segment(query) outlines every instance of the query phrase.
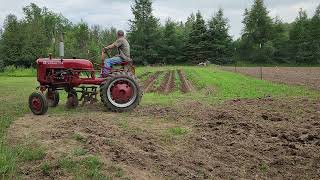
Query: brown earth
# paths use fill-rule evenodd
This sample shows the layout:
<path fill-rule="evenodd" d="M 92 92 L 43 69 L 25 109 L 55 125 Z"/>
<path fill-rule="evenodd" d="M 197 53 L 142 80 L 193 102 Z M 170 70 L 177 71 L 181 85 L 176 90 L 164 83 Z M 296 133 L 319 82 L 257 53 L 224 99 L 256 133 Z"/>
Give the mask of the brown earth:
<path fill-rule="evenodd" d="M 150 92 L 153 86 L 153 85 L 157 79 L 163 72 L 159 71 L 157 72 L 152 75 L 143 83 L 145 93 L 146 92 Z"/>
<path fill-rule="evenodd" d="M 194 88 L 190 81 L 188 81 L 188 80 L 185 75 L 185 74 L 182 70 L 178 70 L 179 77 L 181 82 L 181 91 L 185 93 L 190 92 L 194 90 Z"/>
<path fill-rule="evenodd" d="M 315 89 L 320 90 L 320 67 L 263 67 L 262 70 L 262 76 L 264 80 L 268 80 L 276 82 L 284 83 L 294 85 L 300 85 L 310 87 Z M 260 71 L 260 67 L 237 67 L 235 70 L 235 67 L 220 67 L 224 70 L 236 72 L 255 77 L 260 78 L 261 75 Z"/>
<path fill-rule="evenodd" d="M 155 74 L 149 73 L 149 75 L 150 75 L 147 80 L 144 81 L 144 90 L 146 93 L 155 92 L 164 94 L 168 94 L 174 91 L 176 85 L 175 76 L 175 71 L 171 70 L 173 71 L 166 71 L 164 72 L 160 71 L 153 73 Z M 194 91 L 194 88 L 191 82 L 187 78 L 182 70 L 178 70 L 179 80 L 180 78 L 181 83 L 179 88 L 181 92 L 185 93 L 189 92 Z M 155 82 L 158 80 L 159 76 L 163 73 L 165 73 L 164 77 L 159 87 L 155 87 Z M 146 72 L 143 76 L 147 76 Z"/>
<path fill-rule="evenodd" d="M 95 111 L 76 114 L 49 116 L 36 116 L 28 115 L 14 122 L 8 131 L 7 138 L 11 145 L 30 139 L 47 148 L 47 154 L 45 159 L 33 164 L 21 165 L 20 171 L 25 179 L 63 179 L 67 176 L 58 170 L 51 173 L 49 177 L 43 175 L 39 169 L 40 164 L 46 161 L 57 161 L 60 154 L 71 151 L 75 146 L 81 146 L 93 154 L 101 156 L 104 163 L 104 173 L 108 173 L 108 167 L 115 164 L 123 168 L 126 175 L 134 179 L 320 179 L 320 100 L 296 99 L 285 100 L 268 98 L 269 99 L 243 100 L 235 100 L 226 102 L 220 105 L 210 106 L 195 102 L 173 105 L 172 107 L 154 106 L 141 107 L 128 114 L 121 115 L 102 111 L 98 103 Z M 170 134 L 168 130 L 178 127 L 185 129 L 187 133 L 179 135 Z M 84 143 L 77 142 L 72 138 L 75 133 L 80 134 L 84 137 Z"/>
<path fill-rule="evenodd" d="M 160 86 L 157 90 L 157 92 L 165 94 L 167 94 L 173 91 L 175 86 L 175 75 L 174 77 L 175 71 L 168 71 L 165 75 L 164 79 L 161 84 Z"/>

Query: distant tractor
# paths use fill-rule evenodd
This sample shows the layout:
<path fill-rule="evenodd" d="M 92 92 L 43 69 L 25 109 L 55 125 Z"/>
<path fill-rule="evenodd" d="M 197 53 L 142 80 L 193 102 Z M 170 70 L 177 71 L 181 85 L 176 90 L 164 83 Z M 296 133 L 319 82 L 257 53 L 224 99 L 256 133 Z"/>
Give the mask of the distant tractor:
<path fill-rule="evenodd" d="M 100 94 L 101 101 L 108 110 L 115 112 L 122 112 L 131 110 L 138 106 L 142 97 L 142 89 L 135 75 L 135 71 L 131 61 L 126 61 L 119 65 L 122 67 L 117 69 L 112 69 L 110 74 L 105 77 L 96 77 L 96 73 L 100 72 L 100 70 L 95 70 L 91 61 L 82 59 L 52 59 L 50 55 L 49 58 L 39 59 L 36 61 L 37 65 L 37 79 L 40 84 L 41 85 L 37 88 L 39 91 L 32 93 L 29 98 L 29 109 L 36 115 L 42 115 L 46 113 L 49 107 L 56 107 L 59 103 L 59 91 L 64 89 L 67 93 L 67 97 L 66 108 L 76 108 L 81 100 L 84 105 L 86 102 L 93 103 L 97 101 L 98 94 Z M 98 65 L 104 68 L 104 58 L 107 53 L 103 48 L 102 55 L 102 65 Z M 81 94 L 79 98 L 78 93 Z M 97 90 L 99 86 L 99 92 Z"/>

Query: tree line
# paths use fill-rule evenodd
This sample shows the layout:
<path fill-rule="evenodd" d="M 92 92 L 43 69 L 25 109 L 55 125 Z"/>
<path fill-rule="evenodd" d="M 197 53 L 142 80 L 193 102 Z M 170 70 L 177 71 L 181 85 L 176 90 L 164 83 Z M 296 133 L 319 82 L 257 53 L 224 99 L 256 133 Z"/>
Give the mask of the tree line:
<path fill-rule="evenodd" d="M 129 20 L 130 27 L 127 32 L 127 37 L 131 45 L 133 59 L 138 64 L 195 64 L 207 61 L 217 64 L 227 64 L 239 62 L 269 64 L 303 64 L 314 65 L 320 63 L 320 4 L 312 17 L 308 17 L 306 11 L 301 9 L 293 23 L 285 23 L 278 17 L 271 18 L 263 0 L 255 0 L 251 8 L 245 10 L 243 20 L 244 27 L 240 38 L 234 40 L 229 34 L 229 21 L 224 15 L 223 9 L 219 9 L 211 18 L 205 20 L 199 10 L 196 14 L 191 14 L 185 22 L 176 22 L 168 18 L 165 24 L 161 24 L 159 19 L 153 15 L 152 0 L 134 0 L 132 7 L 133 19 Z M 19 20 L 13 13 L 7 16 L 4 23 L 4 29 L 0 31 L 0 69 L 9 65 L 28 67 L 35 65 L 35 60 L 39 57 L 47 57 L 50 52 L 54 57 L 59 57 L 58 44 L 63 34 L 65 44 L 65 58 L 78 57 L 100 62 L 100 52 L 102 47 L 116 40 L 116 29 L 112 27 L 106 28 L 96 25 L 90 27 L 85 21 L 75 24 L 71 22 L 61 14 L 54 13 L 46 8 L 41 8 L 32 2 L 31 4 L 23 8 L 24 17 Z"/>

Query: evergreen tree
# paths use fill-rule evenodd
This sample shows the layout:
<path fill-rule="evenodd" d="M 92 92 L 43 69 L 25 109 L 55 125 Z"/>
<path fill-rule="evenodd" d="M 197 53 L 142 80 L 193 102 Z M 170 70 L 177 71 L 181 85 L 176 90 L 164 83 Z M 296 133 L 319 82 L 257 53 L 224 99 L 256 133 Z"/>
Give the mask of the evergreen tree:
<path fill-rule="evenodd" d="M 137 63 L 152 64 L 163 62 L 167 64 L 184 63 L 194 64 L 208 60 L 218 63 L 229 63 L 232 56 L 253 63 L 288 63 L 311 64 L 320 63 L 320 4 L 316 9 L 315 13 L 312 18 L 308 18 L 305 12 L 301 10 L 295 22 L 291 24 L 284 23 L 277 17 L 273 20 L 268 16 L 268 12 L 264 5 L 262 0 L 256 0 L 250 10 L 246 9 L 244 13 L 242 37 L 233 43 L 228 33 L 228 20 L 223 17 L 223 11 L 219 10 L 206 24 L 200 12 L 190 15 L 186 22 L 174 22 L 169 19 L 162 27 L 159 20 L 152 15 L 152 0 L 135 0 L 132 10 L 134 17 L 130 22 L 128 37 L 132 47 L 132 55 Z M 58 46 L 61 34 L 64 33 L 65 47 L 65 58 L 88 58 L 100 63 L 100 52 L 102 47 L 115 41 L 117 29 L 97 26 L 89 27 L 84 21 L 74 25 L 61 15 L 52 12 L 46 8 L 41 8 L 32 3 L 23 9 L 24 17 L 19 21 L 15 15 L 8 15 L 0 32 L 0 68 L 10 65 L 30 67 L 35 64 L 35 58 L 44 57 L 51 53 L 56 57 L 58 56 Z M 234 54 L 235 47 L 237 51 Z"/>
<path fill-rule="evenodd" d="M 308 17 L 306 11 L 305 11 L 301 9 L 299 13 L 299 15 L 296 19 L 290 32 L 291 55 L 293 60 L 296 61 L 293 63 L 302 64 L 309 64 L 316 63 L 311 61 L 313 61 L 312 56 L 313 47 L 311 45 L 310 38 L 311 40 L 310 33 L 310 22 Z"/>
<path fill-rule="evenodd" d="M 196 15 L 196 18 L 194 23 L 193 23 L 191 31 L 189 35 L 188 41 L 186 45 L 186 49 L 187 57 L 188 62 L 195 64 L 208 60 L 207 47 L 206 48 L 207 42 L 207 31 L 206 27 L 205 22 L 199 10 Z"/>
<path fill-rule="evenodd" d="M 0 51 L 2 49 L 3 41 L 2 40 L 2 36 L 3 32 L 2 27 L 0 27 Z M 0 54 L 0 70 L 1 72 L 4 68 L 4 61 L 2 56 Z"/>
<path fill-rule="evenodd" d="M 174 64 L 177 62 L 181 61 L 182 57 L 182 52 L 183 42 L 181 38 L 179 37 L 178 28 L 178 24 L 168 19 L 165 24 L 162 34 L 162 45 L 160 53 L 160 57 L 162 58 L 162 62 L 166 64 Z"/>
<path fill-rule="evenodd" d="M 184 32 L 187 38 L 189 36 L 192 30 L 193 25 L 195 24 L 196 18 L 194 14 L 193 13 L 187 18 L 187 22 L 186 20 L 184 27 L 186 28 L 184 28 Z"/>
<path fill-rule="evenodd" d="M 320 3 L 316 9 L 315 13 L 311 20 L 310 25 L 309 31 L 310 29 L 310 35 L 311 39 L 310 39 L 312 50 L 312 62 L 315 63 L 319 64 L 320 62 Z"/>
<path fill-rule="evenodd" d="M 158 50 L 159 48 L 159 40 L 161 35 L 159 29 L 159 20 L 153 16 L 152 11 L 152 0 L 135 0 L 135 2 L 131 9 L 134 16 L 134 19 L 130 21 L 129 42 L 130 40 L 132 51 L 132 56 L 135 61 L 139 63 L 148 64 L 148 63 L 153 64 L 159 62 Z"/>
<path fill-rule="evenodd" d="M 273 55 L 274 48 L 272 42 L 271 43 L 272 37 L 272 19 L 268 16 L 269 12 L 265 6 L 263 0 L 255 0 L 253 5 L 250 10 L 245 10 L 243 23 L 245 27 L 244 28 L 242 38 L 243 42 L 241 44 L 245 46 L 239 49 L 243 50 L 243 59 L 248 59 L 252 62 L 266 63 L 270 62 Z"/>
<path fill-rule="evenodd" d="M 210 19 L 208 23 L 208 30 L 207 34 L 208 38 L 207 37 L 208 46 L 207 44 L 209 60 L 214 63 L 217 64 L 224 64 L 229 63 L 231 62 L 232 52 L 232 39 L 229 35 L 228 32 L 229 28 L 228 23 L 228 19 L 224 18 L 223 11 L 224 10 L 220 9 L 219 10 L 215 15 L 215 16 Z"/>
<path fill-rule="evenodd" d="M 281 63 L 286 64 L 290 63 L 290 57 L 288 45 L 289 35 L 289 25 L 282 22 L 279 17 L 276 17 L 274 21 L 273 26 L 271 30 L 273 31 L 272 34 L 273 35 L 272 39 L 272 43 L 274 47 L 274 61 L 278 63 Z"/>
<path fill-rule="evenodd" d="M 31 3 L 30 5 L 22 9 L 25 15 L 25 17 L 22 22 L 22 30 L 25 35 L 23 39 L 23 47 L 21 50 L 22 55 L 18 61 L 23 64 L 20 65 L 29 66 L 34 66 L 35 64 L 35 60 L 40 57 L 44 57 L 48 56 L 47 48 L 50 44 L 50 42 L 47 37 L 46 34 L 47 33 L 45 29 L 44 18 L 43 10 L 40 8 L 35 4 Z"/>
<path fill-rule="evenodd" d="M 3 66 L 15 65 L 18 66 L 22 64 L 19 62 L 19 58 L 20 60 L 22 56 L 21 50 L 23 49 L 23 40 L 22 36 L 24 35 L 22 32 L 21 23 L 16 19 L 18 18 L 14 15 L 11 14 L 6 17 L 4 24 L 5 31 L 3 32 L 1 40 L 0 53 L 0 59 L 2 60 Z"/>

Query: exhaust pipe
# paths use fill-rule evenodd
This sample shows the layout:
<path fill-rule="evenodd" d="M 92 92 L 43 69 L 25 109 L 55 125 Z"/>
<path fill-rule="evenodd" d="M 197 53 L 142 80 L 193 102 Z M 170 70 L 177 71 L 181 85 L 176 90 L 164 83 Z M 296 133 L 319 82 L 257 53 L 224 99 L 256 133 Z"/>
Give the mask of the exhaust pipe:
<path fill-rule="evenodd" d="M 61 61 L 63 61 L 64 55 L 64 33 L 61 33 L 61 37 L 59 45 L 59 55 L 61 59 Z"/>

